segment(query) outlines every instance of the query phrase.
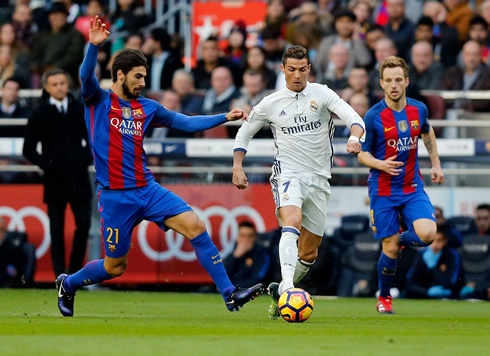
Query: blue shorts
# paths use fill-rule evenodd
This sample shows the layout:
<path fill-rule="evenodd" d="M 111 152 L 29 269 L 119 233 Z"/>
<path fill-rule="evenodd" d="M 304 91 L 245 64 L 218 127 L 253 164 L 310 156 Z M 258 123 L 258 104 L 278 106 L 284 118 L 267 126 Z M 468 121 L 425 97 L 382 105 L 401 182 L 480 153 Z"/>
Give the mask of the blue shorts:
<path fill-rule="evenodd" d="M 398 218 L 400 214 L 409 228 L 413 227 L 413 222 L 419 219 L 430 219 L 435 221 L 435 211 L 426 193 L 424 190 L 402 196 L 375 196 L 370 198 L 371 213 L 371 217 L 374 235 L 376 239 L 382 239 L 393 235 L 399 232 L 400 227 Z"/>
<path fill-rule="evenodd" d="M 106 256 L 113 258 L 118 258 L 126 255 L 129 251 L 133 229 L 143 220 L 154 222 L 165 231 L 169 229 L 164 224 L 164 220 L 187 211 L 192 211 L 192 208 L 181 198 L 167 189 L 162 187 L 157 182 L 153 182 L 146 186 L 138 188 L 116 190 L 98 188 L 98 205 L 101 218 L 101 229 L 104 241 L 105 251 Z"/>

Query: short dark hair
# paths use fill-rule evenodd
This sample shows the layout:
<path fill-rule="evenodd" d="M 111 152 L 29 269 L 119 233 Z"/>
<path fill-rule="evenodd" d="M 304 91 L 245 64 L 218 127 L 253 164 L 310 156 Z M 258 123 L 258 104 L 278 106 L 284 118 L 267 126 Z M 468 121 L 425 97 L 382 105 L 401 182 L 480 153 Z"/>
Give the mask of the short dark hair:
<path fill-rule="evenodd" d="M 116 55 L 113 61 L 111 72 L 112 74 L 112 80 L 114 83 L 117 82 L 117 73 L 120 69 L 125 75 L 135 67 L 142 66 L 147 67 L 147 60 L 143 54 L 140 50 L 128 49 L 123 49 Z"/>
<path fill-rule="evenodd" d="M 203 43 L 206 42 L 214 42 L 219 43 L 219 41 L 218 37 L 217 37 L 213 35 L 214 36 L 211 36 L 204 40 Z"/>
<path fill-rule="evenodd" d="M 282 59 L 282 63 L 284 67 L 288 58 L 301 59 L 307 59 L 308 66 L 310 64 L 310 60 L 309 56 L 308 51 L 307 49 L 301 46 L 297 45 L 294 45 L 290 47 L 284 52 Z"/>
<path fill-rule="evenodd" d="M 245 75 L 254 76 L 261 76 L 262 80 L 262 82 L 266 82 L 266 78 L 263 71 L 259 70 L 260 69 L 248 68 L 244 73 L 244 77 Z"/>
<path fill-rule="evenodd" d="M 9 82 L 13 82 L 18 84 L 20 88 L 20 82 L 17 78 L 13 77 L 10 77 L 8 78 L 3 82 L 2 87 L 5 88 L 6 84 Z"/>
<path fill-rule="evenodd" d="M 161 28 L 154 28 L 150 33 L 151 37 L 157 42 L 159 42 L 161 47 L 163 51 L 167 51 L 171 49 L 170 48 L 171 39 L 168 33 L 165 29 Z"/>
<path fill-rule="evenodd" d="M 469 24 L 469 28 L 470 28 L 474 25 L 480 25 L 484 26 L 485 29 L 488 30 L 489 26 L 485 19 L 481 16 L 479 15 L 475 15 L 472 19 Z"/>
<path fill-rule="evenodd" d="M 49 70 L 44 73 L 43 74 L 41 78 L 42 85 L 44 88 L 47 84 L 47 83 L 49 77 L 61 74 L 65 75 L 68 81 L 69 75 L 62 69 L 58 68 L 54 68 L 54 69 Z"/>
<path fill-rule="evenodd" d="M 437 233 L 443 234 L 441 235 L 446 239 L 448 239 L 448 237 L 447 235 L 449 231 L 449 226 L 446 224 L 442 224 L 437 226 Z"/>
<path fill-rule="evenodd" d="M 247 220 L 246 220 L 242 222 L 241 222 L 238 227 L 241 228 L 241 227 L 245 227 L 252 228 L 255 232 L 256 230 L 256 229 L 255 225 L 251 222 Z"/>
<path fill-rule="evenodd" d="M 477 206 L 476 210 L 486 210 L 490 212 L 490 204 L 484 203 L 485 204 L 481 204 Z"/>
<path fill-rule="evenodd" d="M 426 16 L 422 16 L 417 23 L 416 27 L 423 26 L 428 26 L 432 28 L 433 28 L 434 24 L 433 20 L 430 17 Z"/>
<path fill-rule="evenodd" d="M 277 39 L 281 37 L 281 27 L 276 25 L 275 25 L 270 24 L 265 26 L 261 33 L 261 37 L 263 41 L 264 40 Z"/>
<path fill-rule="evenodd" d="M 371 24 L 366 31 L 366 34 L 372 32 L 376 31 L 378 30 L 384 32 L 382 33 L 386 33 L 385 29 L 379 25 L 375 24 Z"/>

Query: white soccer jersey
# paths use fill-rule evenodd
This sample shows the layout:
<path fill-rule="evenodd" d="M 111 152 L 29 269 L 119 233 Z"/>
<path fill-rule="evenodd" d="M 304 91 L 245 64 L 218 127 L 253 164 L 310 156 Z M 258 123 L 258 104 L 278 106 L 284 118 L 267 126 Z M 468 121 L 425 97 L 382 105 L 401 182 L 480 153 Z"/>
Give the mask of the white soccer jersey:
<path fill-rule="evenodd" d="M 332 139 L 334 131 L 334 123 L 330 113 L 333 112 L 350 127 L 356 124 L 364 128 L 364 122 L 351 106 L 325 85 L 313 83 L 307 83 L 305 89 L 299 93 L 290 90 L 286 87 L 266 97 L 252 109 L 248 122 L 244 122 L 237 134 L 235 141 L 234 150 L 240 150 L 247 151 L 250 140 L 264 125 L 269 124 L 273 133 L 277 152 L 273 164 L 273 175 L 284 174 L 308 173 L 330 178 L 333 159 Z"/>

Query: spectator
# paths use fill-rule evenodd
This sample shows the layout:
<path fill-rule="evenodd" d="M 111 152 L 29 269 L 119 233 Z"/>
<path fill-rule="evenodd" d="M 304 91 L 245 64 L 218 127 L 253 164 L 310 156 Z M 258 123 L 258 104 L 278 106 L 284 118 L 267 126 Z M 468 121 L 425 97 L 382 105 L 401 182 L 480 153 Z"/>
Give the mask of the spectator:
<path fill-rule="evenodd" d="M 49 14 L 49 21 L 51 25 L 51 31 L 41 33 L 35 41 L 31 55 L 31 59 L 36 73 L 41 74 L 50 69 L 56 67 L 65 71 L 74 85 L 78 87 L 78 70 L 83 58 L 83 50 L 85 43 L 84 37 L 66 21 L 68 13 L 63 4 L 57 2 L 52 5 Z"/>
<path fill-rule="evenodd" d="M 434 61 L 439 62 L 444 66 L 451 66 L 456 64 L 456 59 L 458 55 L 458 32 L 455 27 L 447 26 L 445 22 L 440 23 L 435 23 L 433 18 L 428 16 L 422 16 L 417 24 L 417 28 L 415 30 L 415 41 L 425 41 L 431 43 L 434 53 Z M 434 12 L 433 16 L 437 21 L 437 11 L 440 11 L 443 16 L 447 13 L 445 8 L 440 3 L 430 2 L 424 6 L 428 13 Z"/>
<path fill-rule="evenodd" d="M 113 55 L 109 57 L 108 61 L 105 60 L 110 52 L 110 48 L 104 47 L 99 51 L 98 56 L 98 61 L 101 65 L 101 67 L 106 69 L 102 73 L 103 78 L 107 78 L 110 79 L 112 74 L 111 73 L 112 64 L 115 57 L 119 52 L 113 53 Z M 124 44 L 124 48 L 134 49 L 141 50 L 144 42 L 142 35 L 139 33 L 131 33 L 125 40 Z"/>
<path fill-rule="evenodd" d="M 369 65 L 372 59 L 368 50 L 363 41 L 354 39 L 353 37 L 354 33 L 356 17 L 351 11 L 343 11 L 336 16 L 334 25 L 337 33 L 333 35 L 328 36 L 322 40 L 319 47 L 317 56 L 314 65 L 316 72 L 317 78 L 322 78 L 327 70 L 329 62 L 329 54 L 331 47 L 335 44 L 343 44 L 349 51 L 349 67 L 359 66 L 363 67 Z"/>
<path fill-rule="evenodd" d="M 9 78 L 3 82 L 2 91 L 0 113 L 0 118 L 28 118 L 28 111 L 19 104 L 18 97 L 18 91 L 20 87 L 18 81 L 14 78 Z M 0 137 L 23 137 L 24 130 L 24 126 L 8 126 L 6 127 L 2 127 Z"/>
<path fill-rule="evenodd" d="M 444 70 L 442 64 L 434 61 L 433 49 L 429 42 L 421 41 L 414 44 L 411 51 L 412 65 L 410 66 L 409 73 L 410 83 L 415 85 L 422 90 L 436 90 L 439 88 L 442 78 Z"/>
<path fill-rule="evenodd" d="M 479 13 L 485 20 L 490 27 L 490 0 L 484 0 L 480 5 L 480 9 Z"/>
<path fill-rule="evenodd" d="M 490 237 L 490 204 L 481 204 L 477 206 L 476 211 L 476 215 L 475 222 L 477 226 L 479 235 L 489 235 Z"/>
<path fill-rule="evenodd" d="M 318 47 L 322 39 L 321 31 L 318 25 L 314 24 L 306 23 L 299 23 L 296 27 L 294 34 L 292 43 L 296 45 L 300 45 L 308 49 L 309 54 L 311 62 L 314 62 L 317 53 Z"/>
<path fill-rule="evenodd" d="M 247 52 L 246 42 L 247 36 L 246 26 L 243 22 L 239 21 L 231 30 L 228 39 L 228 45 L 225 50 L 225 54 L 236 66 L 243 67 L 245 60 L 246 62 Z"/>
<path fill-rule="evenodd" d="M 269 69 L 266 62 L 266 51 L 262 48 L 258 46 L 254 46 L 248 51 L 247 58 L 245 65 L 245 69 L 253 69 L 261 71 L 266 81 L 266 85 L 267 89 L 274 89 L 276 84 L 276 75 L 273 70 Z"/>
<path fill-rule="evenodd" d="M 271 26 L 276 27 L 280 29 L 284 29 L 284 34 L 286 27 L 287 17 L 282 0 L 270 0 L 268 4 L 267 10 L 267 14 L 265 20 L 265 26 Z"/>
<path fill-rule="evenodd" d="M 194 132 L 188 132 L 172 128 L 162 127 L 155 127 L 151 135 L 152 138 L 160 139 L 162 140 L 166 138 L 194 138 Z M 177 93 L 170 89 L 164 91 L 161 98 L 160 102 L 163 106 L 169 110 L 173 111 L 180 112 L 182 107 L 180 97 Z M 155 161 L 158 161 L 158 157 L 154 157 Z"/>
<path fill-rule="evenodd" d="M 303 2 L 299 8 L 300 14 L 299 18 L 295 21 L 290 23 L 287 28 L 286 33 L 286 40 L 287 42 L 295 44 L 295 37 L 298 31 L 302 31 L 297 27 L 304 24 L 316 25 L 320 33 L 320 36 L 327 32 L 329 29 L 322 29 L 318 11 L 318 7 L 316 3 L 312 2 Z"/>
<path fill-rule="evenodd" d="M 457 28 L 458 34 L 459 43 L 462 44 L 467 39 L 469 31 L 469 26 L 470 22 L 473 17 L 473 13 L 466 0 L 444 0 L 444 3 L 448 10 L 446 21 L 448 25 L 453 26 Z"/>
<path fill-rule="evenodd" d="M 0 45 L 0 86 L 8 79 L 14 76 L 16 76 L 20 86 L 21 85 L 24 87 L 28 87 L 29 73 L 27 68 L 15 63 L 12 52 L 11 47 L 7 45 Z"/>
<path fill-rule="evenodd" d="M 387 12 L 389 17 L 389 21 L 385 28 L 389 38 L 393 40 L 397 48 L 399 56 L 406 60 L 408 59 L 409 51 L 414 41 L 414 35 L 415 27 L 413 23 L 405 17 L 405 5 L 404 0 L 387 0 Z"/>
<path fill-rule="evenodd" d="M 33 40 L 35 36 L 39 31 L 37 24 L 33 21 L 33 17 L 32 10 L 27 5 L 23 4 L 17 4 L 14 12 L 12 16 L 12 24 L 15 30 L 16 36 L 23 44 L 29 47 L 33 46 Z"/>
<path fill-rule="evenodd" d="M 352 68 L 349 75 L 348 80 L 349 87 L 343 90 L 341 96 L 345 101 L 349 101 L 352 95 L 357 94 L 364 94 L 368 99 L 370 107 L 374 105 L 380 100 L 373 95 L 372 96 L 369 86 L 369 75 L 366 69 L 362 68 Z"/>
<path fill-rule="evenodd" d="M 482 49 L 482 62 L 488 65 L 489 63 L 489 57 L 490 47 L 488 41 L 488 32 L 489 26 L 485 20 L 481 16 L 477 15 L 471 20 L 469 30 L 469 39 L 475 41 L 479 43 Z"/>
<path fill-rule="evenodd" d="M 195 69 L 193 70 L 194 82 L 197 89 L 211 89 L 211 75 L 214 70 L 219 67 L 225 67 L 229 68 L 233 76 L 234 81 L 237 85 L 241 85 L 241 78 L 237 78 L 241 75 L 241 70 L 237 67 L 229 60 L 227 58 L 221 57 L 218 45 L 218 39 L 215 37 L 210 37 L 202 43 L 201 54 L 202 58 L 198 61 Z"/>
<path fill-rule="evenodd" d="M 349 62 L 349 50 L 342 43 L 338 43 L 331 46 L 329 53 L 329 59 L 327 71 L 321 80 L 321 83 L 326 84 L 331 89 L 335 91 L 339 92 L 344 89 L 348 86 L 348 79 L 350 71 Z"/>
<path fill-rule="evenodd" d="M 6 23 L 1 27 L 0 32 L 0 44 L 3 46 L 8 46 L 10 49 L 10 53 L 12 58 L 12 62 L 15 68 L 15 74 L 19 81 L 22 88 L 29 88 L 31 83 L 31 74 L 29 70 L 29 60 L 28 49 L 17 37 L 14 26 L 10 23 Z M 2 76 L 5 77 L 6 73 L 2 73 Z"/>
<path fill-rule="evenodd" d="M 40 104 L 30 116 L 26 129 L 23 152 L 25 157 L 38 166 L 44 171 L 44 201 L 48 206 L 48 214 L 50 221 L 51 243 L 51 254 L 55 275 L 66 272 L 64 234 L 65 210 L 69 202 L 75 217 L 76 229 L 74 236 L 72 251 L 68 269 L 71 274 L 79 270 L 83 265 L 90 223 L 91 199 L 91 188 L 89 180 L 87 167 L 91 162 L 91 158 L 84 119 L 84 108 L 69 94 L 67 74 L 60 69 L 54 69 L 45 73 L 42 78 L 44 89 Z M 38 153 L 37 148 L 39 142 L 43 153 Z M 84 146 L 82 140 L 86 142 Z"/>
<path fill-rule="evenodd" d="M 361 117 L 364 117 L 366 113 L 370 108 L 371 107 L 368 96 L 364 94 L 359 92 L 360 93 L 355 93 L 349 98 L 348 103 Z"/>
<path fill-rule="evenodd" d="M 387 38 L 386 32 L 384 30 L 381 26 L 375 24 L 371 24 L 366 32 L 365 39 L 365 43 L 370 53 L 372 60 L 370 64 L 365 68 L 369 70 L 373 68 L 376 62 L 375 57 L 375 45 L 378 40 L 383 38 Z"/>
<path fill-rule="evenodd" d="M 356 22 L 353 39 L 359 39 L 364 40 L 367 31 L 370 26 L 372 19 L 372 15 L 373 9 L 368 1 L 362 0 L 354 0 L 349 2 L 349 9 L 355 14 L 356 18 Z"/>
<path fill-rule="evenodd" d="M 337 0 L 318 0 L 318 5 L 320 14 L 326 14 L 326 13 L 330 14 L 335 17 L 336 16 L 341 12 L 345 10 L 346 9 L 342 6 L 341 1 Z"/>
<path fill-rule="evenodd" d="M 202 110 L 203 114 L 212 114 L 228 112 L 232 101 L 240 96 L 240 92 L 234 84 L 231 72 L 227 67 L 217 67 L 212 73 L 211 83 L 212 87 L 206 92 L 204 99 Z"/>
<path fill-rule="evenodd" d="M 18 287 L 20 286 L 29 287 L 33 285 L 33 279 L 35 271 L 36 258 L 35 255 L 35 248 L 33 244 L 28 242 L 26 234 L 14 231 L 7 231 L 7 227 L 4 219 L 0 216 L 0 287 Z"/>
<path fill-rule="evenodd" d="M 269 26 L 265 26 L 261 33 L 261 38 L 263 42 L 263 47 L 266 53 L 266 59 L 270 68 L 276 73 L 280 73 L 280 66 L 282 63 L 282 56 L 287 46 L 285 40 L 281 38 L 281 29 L 276 26 L 267 25 Z"/>
<path fill-rule="evenodd" d="M 179 69 L 174 73 L 172 81 L 172 87 L 173 91 L 179 95 L 180 100 L 181 104 L 181 108 L 180 112 L 189 115 L 194 115 L 201 114 L 202 107 L 203 101 L 203 97 L 195 92 L 194 81 L 192 75 L 187 72 L 183 69 Z"/>
<path fill-rule="evenodd" d="M 267 94 L 266 87 L 266 80 L 263 73 L 259 70 L 255 69 L 249 69 L 245 71 L 243 79 L 244 87 L 242 88 L 240 97 L 233 101 L 231 107 L 237 107 L 242 109 L 246 111 L 246 112 L 250 112 L 254 106 L 258 104 Z"/>
<path fill-rule="evenodd" d="M 145 79 L 146 88 L 155 92 L 167 89 L 171 87 L 171 83 L 174 72 L 184 67 L 179 54 L 172 50 L 170 46 L 170 37 L 167 32 L 167 31 L 162 28 L 156 28 L 151 31 L 149 36 L 143 45 L 142 50 L 148 60 L 147 64 L 148 70 Z"/>
<path fill-rule="evenodd" d="M 461 267 L 461 259 L 457 251 L 448 246 L 448 241 L 445 230 L 438 228 L 437 234 L 432 244 L 418 253 L 413 262 L 412 267 L 408 272 L 406 285 L 407 297 L 412 298 L 433 298 L 437 299 L 448 298 L 458 298 L 459 293 L 464 283 Z"/>
<path fill-rule="evenodd" d="M 89 28 L 91 19 L 98 15 L 102 22 L 106 24 L 106 28 L 110 30 L 110 23 L 104 13 L 104 9 L 101 0 L 90 0 L 87 5 L 86 12 L 85 16 L 77 17 L 75 23 L 75 27 L 84 37 L 87 42 L 89 41 Z"/>
<path fill-rule="evenodd" d="M 68 12 L 67 21 L 70 24 L 74 24 L 79 16 L 81 15 L 81 12 L 80 5 L 72 0 L 54 0 L 63 4 L 64 4 Z"/>
<path fill-rule="evenodd" d="M 119 32 L 127 30 L 130 32 L 136 32 L 150 23 L 150 16 L 145 11 L 143 6 L 141 6 L 137 0 L 118 0 L 116 10 L 110 17 L 111 28 L 111 32 Z M 113 54 L 117 51 L 124 48 L 124 40 L 122 37 L 115 40 L 111 49 Z"/>
<path fill-rule="evenodd" d="M 270 267 L 270 257 L 265 249 L 256 242 L 257 232 L 254 225 L 251 222 L 245 221 L 240 223 L 234 251 L 224 259 L 225 267 L 233 284 L 238 285 L 246 285 L 264 282 Z"/>
<path fill-rule="evenodd" d="M 463 65 L 458 65 L 451 67 L 445 71 L 441 85 L 442 90 L 490 90 L 490 69 L 482 63 L 481 56 L 481 46 L 475 41 L 468 41 L 463 47 L 462 53 Z M 487 111 L 490 107 L 488 101 L 456 100 L 454 107 L 474 111 Z"/>
<path fill-rule="evenodd" d="M 384 60 L 390 56 L 397 56 L 397 49 L 392 39 L 386 38 L 381 38 L 376 42 L 375 47 L 375 59 L 376 61 L 374 67 L 370 72 L 369 77 L 370 77 L 369 86 L 374 90 L 380 90 L 379 78 L 380 80 L 379 71 L 379 67 Z"/>
<path fill-rule="evenodd" d="M 446 231 L 446 236 L 448 239 L 448 246 L 452 248 L 457 249 L 461 247 L 463 239 L 461 233 L 452 226 L 447 225 L 446 220 L 444 216 L 442 208 L 436 206 L 434 207 L 435 213 L 436 223 L 438 227 Z"/>

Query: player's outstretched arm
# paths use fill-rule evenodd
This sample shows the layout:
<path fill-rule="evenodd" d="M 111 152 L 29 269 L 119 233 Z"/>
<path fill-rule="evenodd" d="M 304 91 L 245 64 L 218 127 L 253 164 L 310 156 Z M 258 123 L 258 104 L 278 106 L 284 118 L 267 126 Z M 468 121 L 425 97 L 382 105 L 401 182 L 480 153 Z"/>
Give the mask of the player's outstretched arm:
<path fill-rule="evenodd" d="M 95 18 L 90 20 L 89 37 L 90 44 L 88 50 L 81 67 L 81 73 L 80 73 L 82 88 L 82 94 L 84 99 L 86 100 L 92 97 L 99 89 L 99 84 L 96 76 L 95 75 L 95 70 L 97 63 L 97 58 L 99 47 L 109 36 L 109 32 L 106 28 L 106 25 L 102 23 L 98 16 L 95 16 Z"/>
<path fill-rule="evenodd" d="M 389 174 L 394 176 L 398 176 L 402 171 L 401 167 L 405 164 L 395 160 L 397 156 L 392 156 L 385 160 L 380 160 L 373 157 L 371 153 L 365 151 L 361 151 L 358 155 L 358 159 L 360 163 L 371 168 L 372 168 L 384 171 Z"/>
<path fill-rule="evenodd" d="M 434 131 L 432 127 L 430 127 L 429 132 L 421 134 L 424 144 L 429 154 L 432 164 L 431 174 L 431 178 L 433 183 L 442 184 L 444 181 L 444 174 L 442 170 L 437 148 L 436 139 Z"/>
<path fill-rule="evenodd" d="M 246 176 L 243 170 L 243 162 L 245 155 L 245 151 L 243 150 L 235 150 L 234 152 L 233 175 L 233 183 L 238 189 L 242 190 L 247 188 L 248 186 L 248 181 Z"/>
<path fill-rule="evenodd" d="M 171 123 L 170 127 L 190 132 L 202 131 L 216 127 L 228 121 L 233 121 L 241 119 L 247 120 L 248 116 L 246 112 L 240 109 L 234 109 L 226 114 L 196 116 L 189 116 L 179 113 L 176 114 Z M 162 108 L 157 109 L 156 118 L 156 122 L 160 121 L 159 117 L 163 118 L 168 116 L 170 112 L 161 107 Z"/>

